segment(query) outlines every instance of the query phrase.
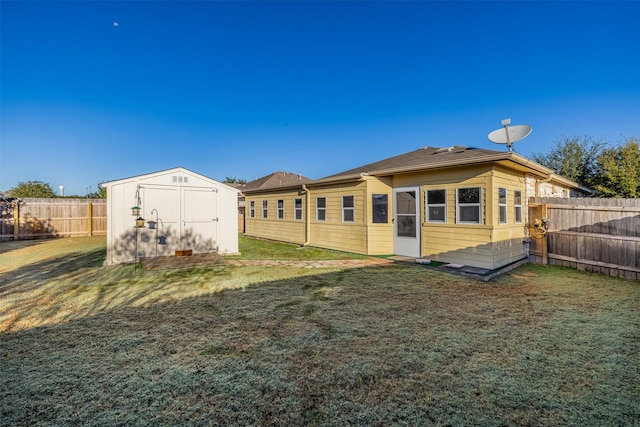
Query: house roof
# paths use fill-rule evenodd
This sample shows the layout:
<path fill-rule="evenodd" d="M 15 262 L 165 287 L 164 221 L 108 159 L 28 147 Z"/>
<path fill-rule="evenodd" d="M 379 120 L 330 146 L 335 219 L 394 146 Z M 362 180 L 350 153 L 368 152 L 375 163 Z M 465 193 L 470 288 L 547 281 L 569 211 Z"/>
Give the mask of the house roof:
<path fill-rule="evenodd" d="M 578 184 L 556 174 L 551 170 L 529 159 L 512 152 L 455 146 L 444 148 L 433 147 L 428 146 L 419 149 L 358 167 L 319 179 L 312 183 L 319 184 L 348 180 L 358 179 L 363 176 L 385 176 L 403 173 L 409 173 L 423 170 L 465 166 L 491 162 L 507 164 L 517 164 L 523 170 L 531 171 L 573 188 L 580 188 Z"/>
<path fill-rule="evenodd" d="M 249 191 L 264 190 L 288 187 L 295 187 L 307 183 L 312 182 L 312 180 L 299 174 L 289 172 L 277 171 L 237 187 L 240 191 Z"/>

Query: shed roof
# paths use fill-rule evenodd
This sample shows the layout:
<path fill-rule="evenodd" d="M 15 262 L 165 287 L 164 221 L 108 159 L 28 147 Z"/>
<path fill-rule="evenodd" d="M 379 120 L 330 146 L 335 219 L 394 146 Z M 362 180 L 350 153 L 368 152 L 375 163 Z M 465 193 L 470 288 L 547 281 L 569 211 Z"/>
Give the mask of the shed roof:
<path fill-rule="evenodd" d="M 148 178 L 158 176 L 165 175 L 169 173 L 174 173 L 181 172 L 190 175 L 198 177 L 213 184 L 214 184 L 226 187 L 237 192 L 239 190 L 228 185 L 220 182 L 216 180 L 183 167 L 175 167 L 167 169 L 149 173 L 145 174 L 141 174 L 125 178 L 103 182 L 99 184 L 102 187 L 107 187 L 127 182 L 134 181 L 144 178 Z"/>

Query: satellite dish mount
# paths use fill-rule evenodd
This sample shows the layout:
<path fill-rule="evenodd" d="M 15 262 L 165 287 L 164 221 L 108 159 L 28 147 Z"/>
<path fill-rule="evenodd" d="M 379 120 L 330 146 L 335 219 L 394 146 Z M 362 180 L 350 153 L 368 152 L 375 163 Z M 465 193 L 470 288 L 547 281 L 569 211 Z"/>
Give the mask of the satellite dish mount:
<path fill-rule="evenodd" d="M 493 142 L 499 144 L 506 144 L 508 151 L 512 152 L 514 143 L 527 137 L 531 132 L 533 128 L 529 125 L 515 125 L 510 127 L 511 119 L 508 118 L 501 121 L 503 128 L 495 130 L 488 134 L 488 139 Z"/>

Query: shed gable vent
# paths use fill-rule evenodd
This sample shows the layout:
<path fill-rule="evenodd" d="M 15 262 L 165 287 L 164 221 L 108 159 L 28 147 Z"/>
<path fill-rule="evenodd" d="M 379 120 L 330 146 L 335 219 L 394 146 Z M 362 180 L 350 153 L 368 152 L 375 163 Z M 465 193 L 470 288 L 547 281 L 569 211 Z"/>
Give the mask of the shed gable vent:
<path fill-rule="evenodd" d="M 188 177 L 176 176 L 172 176 L 172 182 L 176 183 L 187 183 L 188 181 Z"/>

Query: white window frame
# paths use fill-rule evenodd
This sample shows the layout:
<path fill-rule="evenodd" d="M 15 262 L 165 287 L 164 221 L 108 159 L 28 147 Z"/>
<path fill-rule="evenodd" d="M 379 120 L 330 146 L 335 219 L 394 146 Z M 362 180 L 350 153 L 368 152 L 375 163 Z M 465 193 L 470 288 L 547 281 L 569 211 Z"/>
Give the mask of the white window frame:
<path fill-rule="evenodd" d="M 447 197 L 447 193 L 446 189 L 440 188 L 433 188 L 435 189 L 425 190 L 425 221 L 432 223 L 447 223 L 447 208 L 446 203 Z M 444 203 L 429 203 L 428 195 L 429 191 L 444 191 Z M 444 207 L 444 219 L 440 220 L 430 218 L 430 207 Z"/>
<path fill-rule="evenodd" d="M 353 195 L 345 195 L 341 197 L 342 203 L 342 222 L 345 223 L 354 223 L 355 221 L 355 196 Z M 345 207 L 345 198 L 351 198 L 353 203 L 353 206 L 349 206 Z M 347 211 L 351 211 L 352 215 L 352 219 L 350 220 L 345 219 L 345 215 Z"/>
<path fill-rule="evenodd" d="M 250 218 L 255 218 L 255 201 L 250 201 L 250 205 L 249 214 Z"/>
<path fill-rule="evenodd" d="M 302 198 L 295 198 L 294 201 L 294 220 L 299 220 L 300 222 L 303 218 L 303 209 Z"/>
<path fill-rule="evenodd" d="M 456 188 L 456 194 L 455 192 L 456 202 L 456 224 L 467 224 L 482 225 L 483 221 L 482 212 L 482 187 L 478 186 L 471 187 L 464 187 Z M 459 203 L 459 190 L 472 189 L 476 187 L 479 191 L 479 197 L 477 203 Z M 478 221 L 461 221 L 460 208 L 462 207 L 476 207 L 478 212 Z"/>
<path fill-rule="evenodd" d="M 278 199 L 277 202 L 277 219 L 280 220 L 284 220 L 285 211 L 284 208 L 284 199 Z"/>
<path fill-rule="evenodd" d="M 520 190 L 514 190 L 514 220 L 516 224 L 520 224 L 523 222 L 522 215 L 522 191 Z M 519 204 L 517 203 L 517 199 L 516 197 L 519 192 L 520 200 Z M 518 221 L 518 217 L 520 218 Z"/>
<path fill-rule="evenodd" d="M 317 197 L 316 200 L 316 221 L 319 222 L 326 222 L 326 197 Z M 318 202 L 321 198 L 324 202 L 324 206 L 320 207 Z M 321 212 L 323 212 L 324 219 L 320 219 L 320 215 L 319 214 Z"/>
<path fill-rule="evenodd" d="M 267 219 L 268 217 L 268 200 L 262 200 L 262 217 L 263 219 Z"/>
<path fill-rule="evenodd" d="M 498 187 L 498 206 L 499 220 L 499 224 L 508 224 L 508 192 L 507 188 L 503 187 Z M 504 203 L 501 202 L 501 191 L 504 191 Z M 502 218 L 502 214 L 504 211 L 504 218 Z"/>

